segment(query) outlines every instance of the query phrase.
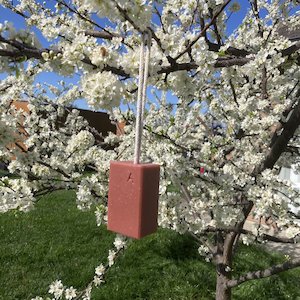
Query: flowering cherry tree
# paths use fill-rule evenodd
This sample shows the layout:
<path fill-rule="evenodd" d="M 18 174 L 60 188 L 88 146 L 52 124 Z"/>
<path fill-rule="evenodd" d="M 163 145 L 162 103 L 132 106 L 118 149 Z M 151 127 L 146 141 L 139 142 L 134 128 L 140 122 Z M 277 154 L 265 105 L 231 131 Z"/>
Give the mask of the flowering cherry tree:
<path fill-rule="evenodd" d="M 9 171 L 17 177 L 0 177 L 0 211 L 18 210 L 25 211 L 32 209 L 39 195 L 61 189 L 76 189 L 78 209 L 88 209 L 96 203 L 96 215 L 98 224 L 106 221 L 109 160 L 127 160 L 133 157 L 134 124 L 141 34 L 150 30 L 152 35 L 151 58 L 149 77 L 153 101 L 148 100 L 144 123 L 142 160 L 161 164 L 159 212 L 159 225 L 183 233 L 190 233 L 199 243 L 199 253 L 216 265 L 216 299 L 226 300 L 231 298 L 231 289 L 249 280 L 262 278 L 300 266 L 300 259 L 292 259 L 267 269 L 236 276 L 232 270 L 232 261 L 239 241 L 246 243 L 267 241 L 296 243 L 300 232 L 299 222 L 290 207 L 300 205 L 298 193 L 285 181 L 279 178 L 280 167 L 292 165 L 300 169 L 299 151 L 300 99 L 300 33 L 300 15 L 296 12 L 300 1 L 262 0 L 242 1 L 249 5 L 249 11 L 231 35 L 226 34 L 231 15 L 239 10 L 239 3 L 228 0 L 73 0 L 59 0 L 43 2 L 34 0 L 0 0 L 0 4 L 25 20 L 26 28 L 19 30 L 10 22 L 0 23 L 0 70 L 7 75 L 0 83 L 0 160 L 7 163 Z M 70 106 L 78 99 L 85 98 L 91 109 L 108 111 L 113 122 L 126 122 L 125 134 L 121 136 L 111 134 L 104 139 Z M 54 282 L 48 291 L 57 299 L 89 299 L 92 287 L 100 285 L 107 270 L 125 247 L 125 240 L 118 236 L 113 249 L 109 253 L 107 265 L 100 264 L 95 271 L 95 278 L 82 293 L 71 287 L 64 287 L 61 281 Z M 55 72 L 64 78 L 74 77 L 74 84 L 68 84 L 63 80 L 54 85 L 40 82 L 39 76 L 46 72 Z M 14 99 L 27 99 L 31 113 L 20 112 L 11 104 Z M 268 219 L 273 221 L 281 235 L 269 235 L 262 223 Z M 170 91 L 179 99 L 174 104 L 157 91 Z M 245 222 L 250 217 L 256 221 L 251 229 L 246 229 Z M 88 174 L 83 173 L 88 167 L 94 171 Z"/>

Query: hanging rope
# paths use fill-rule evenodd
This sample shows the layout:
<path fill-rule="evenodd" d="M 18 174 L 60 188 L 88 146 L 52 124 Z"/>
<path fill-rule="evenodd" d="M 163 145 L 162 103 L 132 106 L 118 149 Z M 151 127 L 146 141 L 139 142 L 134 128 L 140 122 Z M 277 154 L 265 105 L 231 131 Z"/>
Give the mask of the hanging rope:
<path fill-rule="evenodd" d="M 150 52 L 151 46 L 151 34 L 150 30 L 142 34 L 142 41 L 140 50 L 139 73 L 138 91 L 137 110 L 136 122 L 135 135 L 135 143 L 134 160 L 134 164 L 139 164 L 140 160 L 141 149 L 141 145 L 143 126 L 143 119 L 146 99 L 147 83 L 148 76 L 149 70 Z"/>

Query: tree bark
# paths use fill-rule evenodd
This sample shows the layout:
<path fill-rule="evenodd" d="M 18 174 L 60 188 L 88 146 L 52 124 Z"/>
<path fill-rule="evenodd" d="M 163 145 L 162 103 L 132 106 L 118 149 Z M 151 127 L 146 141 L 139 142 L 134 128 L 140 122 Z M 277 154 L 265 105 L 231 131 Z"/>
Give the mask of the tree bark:
<path fill-rule="evenodd" d="M 294 268 L 300 267 L 300 258 L 296 258 L 296 259 L 291 260 L 281 264 L 275 265 L 272 266 L 264 270 L 254 271 L 256 272 L 250 272 L 244 275 L 243 275 L 236 279 L 231 280 L 227 282 L 227 286 L 232 288 L 241 284 L 248 281 L 258 279 L 265 278 Z"/>
<path fill-rule="evenodd" d="M 216 293 L 216 300 L 231 300 L 231 288 L 229 287 L 227 287 L 227 282 L 228 283 L 230 279 L 226 273 L 225 268 L 223 272 L 219 270 L 218 265 L 217 267 L 217 274 Z"/>
<path fill-rule="evenodd" d="M 216 237 L 217 241 L 216 265 L 216 272 L 217 276 L 216 281 L 216 300 L 231 300 L 231 287 L 228 287 L 227 283 L 231 280 L 232 253 L 232 247 L 233 233 L 229 233 L 224 236 L 222 232 L 218 232 Z"/>
<path fill-rule="evenodd" d="M 216 239 L 217 244 L 216 261 L 215 259 L 217 269 L 216 298 L 216 300 L 231 300 L 231 287 L 228 283 L 230 282 L 232 276 L 232 272 L 231 270 L 232 266 L 234 246 L 238 241 L 245 222 L 253 206 L 253 202 L 249 201 L 243 209 L 244 217 L 243 221 L 237 223 L 235 227 L 236 231 L 230 232 L 224 235 L 221 231 L 217 232 Z"/>

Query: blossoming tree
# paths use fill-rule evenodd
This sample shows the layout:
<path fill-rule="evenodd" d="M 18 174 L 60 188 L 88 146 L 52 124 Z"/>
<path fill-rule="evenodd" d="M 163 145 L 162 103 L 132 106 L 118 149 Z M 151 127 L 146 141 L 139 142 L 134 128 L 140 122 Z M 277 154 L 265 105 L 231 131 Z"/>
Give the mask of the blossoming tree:
<path fill-rule="evenodd" d="M 236 277 L 231 268 L 235 250 L 240 240 L 246 243 L 269 240 L 286 243 L 295 243 L 300 232 L 297 216 L 290 211 L 290 205 L 296 206 L 300 204 L 297 191 L 277 176 L 281 167 L 293 164 L 297 167 L 299 163 L 300 87 L 300 41 L 295 31 L 300 25 L 300 18 L 297 12 L 299 1 L 263 0 L 248 0 L 249 12 L 229 37 L 226 28 L 231 16 L 239 7 L 238 3 L 228 0 L 121 0 L 59 0 L 43 2 L 32 0 L 7 1 L 1 0 L 0 4 L 25 20 L 26 28 L 19 30 L 10 22 L 0 23 L 0 70 L 7 75 L 0 83 L 0 160 L 8 164 L 9 171 L 19 176 L 14 178 L 0 177 L 0 211 L 16 210 L 27 211 L 34 207 L 39 195 L 60 189 L 74 189 L 77 193 L 77 204 L 80 209 L 88 209 L 95 203 L 98 223 L 105 222 L 108 184 L 109 160 L 133 158 L 133 147 L 139 52 L 142 32 L 151 30 L 152 38 L 149 84 L 155 97 L 157 91 L 171 91 L 179 100 L 172 104 L 164 95 L 148 102 L 144 123 L 142 160 L 161 164 L 159 212 L 159 226 L 191 234 L 200 243 L 199 252 L 216 265 L 216 300 L 231 299 L 231 289 L 249 280 L 262 278 L 299 266 L 300 259 L 289 260 L 285 263 Z M 85 98 L 91 108 L 108 110 L 113 121 L 126 121 L 125 134 L 118 137 L 111 134 L 102 141 L 75 110 L 67 109 L 75 100 Z M 56 298 L 89 298 L 92 287 L 101 283 L 107 270 L 124 247 L 124 239 L 117 237 L 114 250 L 110 251 L 108 265 L 96 267 L 94 279 L 81 294 L 72 287 L 67 288 L 59 281 L 52 284 L 49 291 Z M 61 81 L 54 85 L 40 82 L 39 75 L 45 72 L 55 72 L 61 76 L 79 78 L 77 83 L 71 84 Z M 264 229 L 262 221 L 270 218 L 285 235 L 270 236 Z M 30 114 L 25 114 L 15 109 L 11 102 L 15 99 L 29 100 Z M 250 231 L 244 225 L 249 216 L 257 220 Z M 95 171 L 82 176 L 87 167 Z M 120 103 L 127 105 L 128 110 L 120 109 Z M 211 126 L 215 121 L 219 124 L 218 129 Z M 113 150 L 107 150 L 106 145 L 114 145 Z"/>

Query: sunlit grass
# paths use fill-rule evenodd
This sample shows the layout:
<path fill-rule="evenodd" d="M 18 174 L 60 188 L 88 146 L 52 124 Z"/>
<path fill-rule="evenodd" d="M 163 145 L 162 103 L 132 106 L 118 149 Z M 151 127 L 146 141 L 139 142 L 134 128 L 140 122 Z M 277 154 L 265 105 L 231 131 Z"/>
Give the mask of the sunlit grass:
<path fill-rule="evenodd" d="M 0 299 L 10 300 L 21 299 L 30 299 L 36 295 L 45 296 L 52 281 L 60 278 L 65 285 L 81 289 L 93 278 L 94 268 L 101 262 L 106 262 L 107 253 L 112 246 L 114 235 L 103 228 L 96 227 L 94 213 L 78 211 L 75 204 L 75 196 L 73 192 L 63 191 L 43 197 L 37 205 L 36 210 L 26 214 L 16 213 L 0 214 Z M 214 299 L 215 281 L 215 271 L 213 265 L 208 263 L 197 254 L 197 244 L 188 236 L 181 236 L 169 230 L 159 230 L 157 233 L 138 241 L 134 241 L 107 274 L 106 283 L 99 288 L 94 290 L 92 299 L 173 299 Z M 234 291 L 233 299 L 300 299 L 300 290 L 298 285 L 300 276 L 300 270 L 294 270 L 262 280 L 250 282 L 242 285 Z M 257 247 L 240 247 L 234 267 L 234 272 L 239 273 L 266 267 L 274 263 L 283 261 L 282 257 L 276 254 L 270 254 Z"/>

